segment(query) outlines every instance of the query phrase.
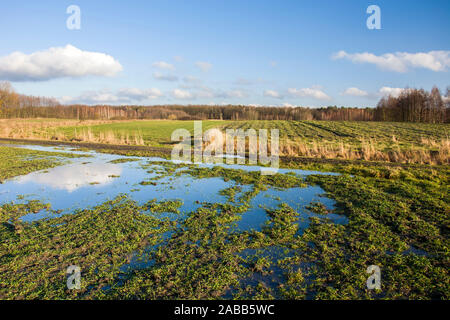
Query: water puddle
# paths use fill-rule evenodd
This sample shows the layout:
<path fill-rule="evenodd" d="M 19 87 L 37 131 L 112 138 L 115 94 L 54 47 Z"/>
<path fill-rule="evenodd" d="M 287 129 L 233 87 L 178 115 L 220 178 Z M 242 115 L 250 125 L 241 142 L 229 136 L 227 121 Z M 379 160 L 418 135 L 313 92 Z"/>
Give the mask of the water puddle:
<path fill-rule="evenodd" d="M 153 199 L 161 200 L 180 199 L 183 203 L 179 210 L 186 215 L 200 207 L 200 202 L 225 203 L 228 198 L 218 193 L 222 190 L 235 185 L 232 181 L 225 181 L 221 178 L 195 178 L 189 175 L 180 175 L 166 176 L 156 181 L 155 185 L 150 184 L 142 185 L 140 182 L 156 177 L 157 173 L 148 172 L 152 166 L 152 162 L 167 161 L 160 158 L 133 157 L 98 153 L 91 151 L 80 151 L 73 148 L 26 145 L 21 147 L 34 150 L 64 152 L 84 156 L 91 156 L 70 159 L 70 163 L 57 167 L 32 173 L 5 181 L 0 187 L 0 203 L 12 202 L 19 203 L 37 199 L 51 204 L 53 210 L 59 211 L 63 214 L 79 209 L 91 207 L 112 199 L 121 194 L 127 194 L 141 204 Z M 312 214 L 303 208 L 312 201 L 318 199 L 330 209 L 335 205 L 333 201 L 323 196 L 324 192 L 320 187 L 314 186 L 303 188 L 295 188 L 280 190 L 273 188 L 261 192 L 251 200 L 251 208 L 243 214 L 237 226 L 241 230 L 260 230 L 267 218 L 264 208 L 276 208 L 278 204 L 285 202 L 300 213 L 304 212 L 306 220 L 300 221 L 301 230 L 307 227 L 308 217 Z M 252 171 L 259 170 L 260 166 L 231 165 L 219 164 L 228 168 Z M 23 221 L 31 221 L 41 219 L 48 216 L 48 211 L 23 217 Z M 323 174 L 315 171 L 292 170 L 280 169 L 280 173 L 293 172 L 298 175 Z M 343 218 L 331 214 L 327 217 L 338 223 L 345 222 Z M 212 167 L 212 164 L 198 164 L 199 166 Z M 242 192 L 247 191 L 249 186 L 242 186 Z M 136 161 L 120 162 L 125 159 L 132 159 Z M 156 169 L 160 166 L 154 165 Z"/>
<path fill-rule="evenodd" d="M 160 176 L 162 168 L 157 162 L 168 160 L 154 157 L 135 157 L 97 153 L 93 151 L 82 151 L 65 147 L 47 147 L 46 146 L 18 146 L 23 148 L 44 151 L 66 152 L 81 156 L 77 158 L 69 158 L 70 163 L 53 168 L 39 171 L 7 180 L 0 187 L 0 203 L 23 203 L 33 199 L 51 204 L 52 211 L 43 211 L 23 217 L 23 221 L 33 221 L 57 215 L 70 214 L 73 210 L 93 207 L 124 194 L 141 204 L 153 199 L 158 201 L 169 200 L 181 200 L 183 204 L 179 209 L 180 213 L 157 213 L 161 217 L 181 221 L 201 206 L 203 202 L 214 203 L 225 203 L 229 200 L 227 196 L 221 195 L 220 191 L 238 185 L 233 180 L 225 181 L 220 177 L 197 178 L 187 174 L 175 173 L 186 168 L 177 168 L 171 174 Z M 271 188 L 261 191 L 251 199 L 249 208 L 236 223 L 237 231 L 261 231 L 264 225 L 269 219 L 265 209 L 277 209 L 281 203 L 286 203 L 298 213 L 299 235 L 309 226 L 310 217 L 319 216 L 305 208 L 312 202 L 320 202 L 331 212 L 335 204 L 334 201 L 326 197 L 324 191 L 319 186 L 308 186 L 301 188 L 297 187 L 285 189 Z M 160 245 L 146 248 L 144 255 L 134 255 L 130 263 L 121 267 L 121 278 L 133 270 L 152 266 L 151 252 Z M 279 173 L 287 173 L 303 176 L 314 174 L 328 174 L 323 172 L 279 169 Z M 219 164 L 227 168 L 251 171 L 260 170 L 260 166 L 231 165 Z M 325 215 L 332 223 L 347 224 L 347 218 L 333 213 Z M 281 281 L 282 269 L 271 272 L 271 282 L 275 283 Z M 240 189 L 235 198 L 237 199 L 246 192 L 251 190 L 252 185 L 239 185 Z M 280 258 L 278 250 L 270 251 L 271 260 Z M 218 164 L 198 164 L 199 166 L 210 167 Z M 171 236 L 171 232 L 164 236 L 164 242 Z M 245 280 L 252 283 L 258 280 L 252 278 Z M 252 252 L 242 252 L 243 257 Z"/>

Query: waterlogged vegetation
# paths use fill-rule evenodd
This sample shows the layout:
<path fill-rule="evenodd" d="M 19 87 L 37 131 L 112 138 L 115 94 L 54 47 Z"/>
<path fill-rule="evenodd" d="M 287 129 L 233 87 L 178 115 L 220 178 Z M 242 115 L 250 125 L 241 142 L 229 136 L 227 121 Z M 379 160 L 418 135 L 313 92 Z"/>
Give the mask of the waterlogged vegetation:
<path fill-rule="evenodd" d="M 93 154 L 93 161 L 79 160 L 81 167 L 89 168 L 102 158 L 101 167 L 109 169 L 95 177 L 98 184 L 67 188 L 66 196 L 84 195 L 83 188 L 90 194 L 98 187 L 97 205 L 61 211 L 55 199 L 49 196 L 49 202 L 25 195 L 3 198 L 0 211 L 0 297 L 6 299 L 300 299 L 450 299 L 449 268 L 449 166 L 345 162 L 296 162 L 294 158 L 283 164 L 290 168 L 273 175 L 263 175 L 254 167 L 175 163 L 158 159 Z M 71 265 L 80 266 L 82 274 L 81 290 L 68 290 L 66 268 Z M 370 264 L 381 267 L 381 290 L 367 290 L 367 268 Z M 57 168 L 35 174 L 33 181 L 47 182 L 44 177 Z M 297 168 L 341 173 L 336 175 L 299 171 Z M 1 187 L 14 192 L 14 184 L 7 181 Z M 310 190 L 323 190 L 318 194 L 307 196 Z M 243 227 L 242 221 L 250 221 L 250 227 Z M 0 152 L 13 152 L 5 147 Z"/>
<path fill-rule="evenodd" d="M 64 163 L 64 159 L 77 157 L 79 157 L 68 153 L 59 153 L 42 151 L 32 150 L 2 146 L 0 146 L 0 184 L 4 180 L 15 176 L 22 175 L 35 171 L 41 170 L 54 167 Z"/>
<path fill-rule="evenodd" d="M 56 218 L 43 219 L 33 223 L 23 222 L 19 218 L 44 208 L 45 204 L 30 203 L 26 205 L 2 205 L 1 210 L 1 220 L 0 232 L 2 240 L 0 247 L 1 256 L 0 269 L 1 274 L 0 297 L 4 299 L 33 299 L 90 298 L 107 284 L 112 284 L 119 274 L 120 266 L 130 261 L 132 252 L 139 252 L 149 245 L 154 245 L 161 241 L 161 235 L 170 229 L 173 223 L 168 219 L 156 218 L 149 214 L 147 206 L 140 206 L 135 202 L 123 196 L 91 209 L 82 210 Z M 66 268 L 74 264 L 81 268 L 83 277 L 82 288 L 78 291 L 68 291 L 66 284 Z"/>
<path fill-rule="evenodd" d="M 349 223 L 345 225 L 338 225 L 314 221 L 303 236 L 310 244 L 302 258 L 315 262 L 314 267 L 315 280 L 312 289 L 317 292 L 316 298 L 359 298 L 364 297 L 421 299 L 422 298 L 449 298 L 450 290 L 448 269 L 449 255 L 449 234 L 448 169 L 441 172 L 428 169 L 400 170 L 398 177 L 378 178 L 345 175 L 337 176 L 309 176 L 307 181 L 321 185 L 337 202 L 336 212 L 345 214 L 349 219 Z M 374 296 L 362 289 L 361 285 L 367 278 L 363 271 L 368 264 L 380 265 L 383 277 L 383 287 Z"/>

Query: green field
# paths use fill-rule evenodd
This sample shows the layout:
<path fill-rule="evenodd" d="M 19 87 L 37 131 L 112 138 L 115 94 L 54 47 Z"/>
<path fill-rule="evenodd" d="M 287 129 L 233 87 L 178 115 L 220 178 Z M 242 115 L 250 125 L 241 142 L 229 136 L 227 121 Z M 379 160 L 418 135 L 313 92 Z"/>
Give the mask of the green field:
<path fill-rule="evenodd" d="M 256 130 L 261 129 L 279 129 L 281 140 L 303 140 L 309 142 L 315 141 L 325 143 L 338 144 L 342 142 L 354 146 L 361 146 L 361 142 L 371 140 L 379 145 L 389 149 L 395 146 L 403 148 L 427 147 L 423 139 L 430 139 L 436 141 L 448 138 L 450 133 L 450 125 L 444 124 L 406 123 L 374 122 L 326 121 L 244 121 L 242 122 L 233 122 L 229 124 L 225 124 L 223 128 L 238 128 L 245 129 L 252 128 Z"/>
<path fill-rule="evenodd" d="M 280 154 L 288 156 L 300 156 L 316 158 L 329 158 L 356 159 L 397 162 L 432 163 L 442 164 L 448 163 L 450 146 L 449 133 L 450 126 L 445 124 L 399 123 L 373 122 L 316 121 L 202 121 L 203 131 L 212 128 L 220 128 L 224 133 L 226 129 L 278 129 L 280 136 Z M 190 130 L 193 134 L 193 121 L 130 121 L 86 126 L 82 125 L 58 128 L 66 139 L 73 140 L 82 133 L 82 140 L 96 140 L 100 142 L 124 144 L 139 144 L 151 146 L 170 148 L 172 132 L 180 127 Z"/>
<path fill-rule="evenodd" d="M 336 172 L 341 175 L 312 175 L 302 178 L 289 173 L 267 176 L 255 172 L 219 167 L 201 168 L 193 164 L 176 164 L 161 161 L 142 165 L 141 184 L 129 185 L 130 193 L 88 208 L 30 223 L 20 219 L 43 209 L 51 210 L 45 199 L 0 203 L 0 298 L 15 299 L 336 299 L 450 299 L 450 285 L 448 281 L 450 213 L 449 199 L 450 169 L 448 165 L 448 125 L 404 123 L 288 121 L 203 121 L 203 128 L 279 128 L 282 145 L 306 144 L 310 150 L 317 149 L 318 155 L 309 154 L 310 158 L 288 157 L 282 159 L 281 167 Z M 277 207 L 264 207 L 268 219 L 260 230 L 239 231 L 233 228 L 258 194 L 269 188 L 284 190 L 319 185 L 336 204 L 333 209 L 327 209 L 319 198 L 305 208 L 318 216 L 310 217 L 308 226 L 300 233 L 297 221 L 301 213 L 284 202 Z M 233 185 L 218 192 L 226 199 L 224 203 L 198 202 L 198 208 L 189 212 L 179 212 L 182 204 L 179 199 L 150 200 L 144 204 L 133 201 L 133 191 L 151 186 L 170 188 L 170 180 L 187 175 L 195 179 L 220 179 Z M 71 132 L 89 129 L 95 137 L 113 130 L 118 135 L 139 131 L 146 145 L 170 148 L 170 134 L 177 128 L 193 129 L 193 121 L 132 121 L 95 124 L 77 123 L 55 128 L 39 127 L 55 135 L 55 130 L 63 131 L 66 138 L 71 141 Z M 66 153 L 37 151 L 1 146 L 0 151 L 0 180 L 8 181 L 12 177 L 61 165 L 74 156 Z M 388 162 L 342 157 L 330 151 L 343 145 L 354 150 L 366 150 L 368 140 L 378 156 L 395 151 L 406 158 Z M 83 271 L 83 287 L 78 291 L 66 290 L 65 269 L 69 264 L 78 264 Z M 380 266 L 382 274 L 382 290 L 366 289 L 367 268 L 370 264 Z M 120 267 L 130 262 L 131 253 L 141 255 L 142 259 L 152 259 L 153 264 L 124 275 Z M 123 149 L 100 145 L 99 152 L 149 156 L 141 150 Z M 158 214 L 168 212 L 178 215 L 187 214 L 177 224 Z M 335 224 L 329 217 L 335 214 L 346 217 L 349 223 Z M 425 164 L 432 154 L 442 156 L 440 164 Z M 137 159 L 123 158 L 109 162 L 116 165 Z M 157 245 L 158 249 L 147 253 L 143 248 Z M 169 231 L 170 238 L 163 237 Z"/>
<path fill-rule="evenodd" d="M 70 139 L 75 138 L 75 132 L 82 132 L 89 129 L 91 130 L 94 136 L 98 137 L 102 133 L 113 132 L 116 137 L 126 136 L 128 134 L 131 136 L 139 135 L 143 138 L 145 145 L 160 147 L 170 147 L 171 141 L 171 135 L 174 130 L 182 128 L 186 129 L 193 133 L 194 121 L 158 120 L 147 121 L 144 120 L 140 121 L 129 121 L 87 126 L 82 125 L 60 128 L 61 131 Z M 213 128 L 222 126 L 226 123 L 223 121 L 208 120 L 202 122 L 203 131 Z"/>
<path fill-rule="evenodd" d="M 283 155 L 303 156 L 329 158 L 340 158 L 374 160 L 388 160 L 392 162 L 419 162 L 428 163 L 431 153 L 439 157 L 441 163 L 448 163 L 450 124 L 409 123 L 369 122 L 329 121 L 229 121 L 209 120 L 202 122 L 203 131 L 213 128 L 228 129 L 279 129 L 281 153 Z M 193 133 L 193 121 L 151 120 L 125 121 L 112 121 L 105 123 L 92 121 L 80 122 L 72 120 L 60 121 L 60 126 L 55 119 L 16 120 L 0 123 L 0 136 L 15 138 L 42 138 L 46 140 L 57 140 L 95 142 L 115 144 L 142 145 L 171 148 L 171 135 L 174 130 L 181 128 L 187 129 Z M 4 130 L 7 125 L 11 126 L 10 130 Z"/>
<path fill-rule="evenodd" d="M 281 141 L 302 139 L 307 142 L 338 143 L 343 142 L 353 146 L 360 146 L 362 140 L 371 140 L 387 148 L 395 146 L 402 148 L 427 147 L 425 139 L 437 141 L 448 138 L 450 133 L 450 124 L 402 123 L 374 122 L 319 121 L 222 121 L 208 120 L 202 121 L 203 131 L 212 128 L 231 129 L 279 129 Z M 170 141 L 171 132 L 179 128 L 184 128 L 193 132 L 193 121 L 149 120 L 122 122 L 88 126 L 63 127 L 64 134 L 71 138 L 75 129 L 80 130 L 91 128 L 94 135 L 111 130 L 116 133 L 126 133 L 141 132 L 146 144 L 151 145 L 164 145 Z"/>
<path fill-rule="evenodd" d="M 289 174 L 263 176 L 258 173 L 218 167 L 207 169 L 191 165 L 158 162 L 158 171 L 162 177 L 186 174 L 199 179 L 215 177 L 235 182 L 235 186 L 220 191 L 228 200 L 224 203 L 203 203 L 178 225 L 156 214 L 162 212 L 179 213 L 180 202 L 175 200 L 159 202 L 151 200 L 142 206 L 124 195 L 91 208 L 33 223 L 21 221 L 22 217 L 50 207 L 44 202 L 7 203 L 0 205 L 0 297 L 4 299 L 215 299 L 222 297 L 243 299 L 450 299 L 448 274 L 450 211 L 448 199 L 449 167 L 394 168 L 390 169 L 365 165 L 366 169 L 381 173 L 370 178 L 364 171 L 345 174 L 351 167 L 335 168 L 344 174 L 339 176 L 311 175 L 305 180 Z M 268 187 L 285 188 L 304 187 L 308 184 L 321 186 L 337 204 L 331 213 L 318 202 L 311 203 L 307 210 L 318 213 L 320 217 L 311 217 L 309 227 L 298 235 L 298 213 L 285 202 L 277 208 L 266 208 L 268 219 L 261 231 L 236 231 L 231 227 L 249 207 L 252 199 Z M 83 271 L 83 284 L 80 290 L 66 290 L 65 267 L 72 264 L 79 265 Z M 120 271 L 123 264 L 130 263 L 130 252 L 142 254 L 142 259 L 153 259 L 154 264 L 124 275 Z M 382 290 L 366 289 L 367 265 L 379 265 L 382 272 Z M 0 154 L 17 157 L 25 165 L 35 162 L 16 150 L 1 148 Z M 349 222 L 343 225 L 332 223 L 327 216 L 332 213 L 345 215 Z M 161 244 L 157 250 L 145 254 L 142 248 Z M 172 232 L 171 237 L 164 242 L 163 233 Z M 34 156 L 51 156 L 37 152 Z M 244 186 L 251 187 L 245 192 L 241 191 Z M 157 184 L 163 183 L 158 179 L 152 179 Z"/>

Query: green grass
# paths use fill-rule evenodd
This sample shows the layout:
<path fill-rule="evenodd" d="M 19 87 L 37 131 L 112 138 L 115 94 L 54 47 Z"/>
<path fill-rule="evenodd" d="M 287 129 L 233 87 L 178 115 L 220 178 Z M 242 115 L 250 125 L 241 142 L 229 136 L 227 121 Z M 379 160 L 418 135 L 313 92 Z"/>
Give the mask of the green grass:
<path fill-rule="evenodd" d="M 169 230 L 172 224 L 168 219 L 156 218 L 146 213 L 148 209 L 122 196 L 91 209 L 82 210 L 57 218 L 45 219 L 35 223 L 22 222 L 19 218 L 45 208 L 44 204 L 34 203 L 23 205 L 6 204 L 2 206 L 0 212 L 0 236 L 2 240 L 0 246 L 0 299 L 57 299 L 88 298 L 107 284 L 114 282 L 120 272 L 119 267 L 129 261 L 133 252 L 141 252 L 146 245 L 155 245 L 160 241 L 161 234 Z M 71 265 L 78 265 L 82 271 L 82 288 L 78 291 L 71 291 L 67 289 L 65 280 L 66 270 Z M 153 202 L 151 207 L 157 205 Z"/>
<path fill-rule="evenodd" d="M 230 129 L 278 129 L 280 134 L 280 154 L 290 156 L 300 156 L 326 158 L 359 159 L 396 162 L 432 163 L 449 163 L 449 124 L 369 122 L 330 121 L 202 121 L 204 131 L 211 128 Z M 171 135 L 174 130 L 181 128 L 189 129 L 193 134 L 193 121 L 135 121 L 93 125 L 89 127 L 94 137 L 113 132 L 116 138 L 129 136 L 131 144 L 135 143 L 135 136 L 142 138 L 145 145 L 159 147 L 172 148 Z M 75 137 L 75 132 L 79 133 L 89 129 L 85 125 L 75 127 L 66 127 L 58 129 L 64 132 L 66 139 L 71 139 Z"/>
<path fill-rule="evenodd" d="M 6 179 L 21 175 L 27 174 L 31 172 L 45 169 L 61 165 L 65 159 L 76 157 L 80 157 L 79 155 L 75 155 L 68 153 L 38 151 L 20 148 L 6 147 L 0 146 L 0 182 Z"/>
<path fill-rule="evenodd" d="M 188 174 L 196 178 L 221 177 L 236 184 L 219 192 L 228 199 L 225 203 L 201 202 L 199 208 L 186 214 L 186 218 L 175 222 L 159 216 L 161 212 L 179 213 L 180 200 L 150 201 L 142 206 L 124 196 L 101 204 L 92 209 L 79 210 L 71 214 L 30 223 L 19 220 L 22 216 L 50 208 L 36 200 L 23 204 L 3 204 L 0 210 L 0 297 L 6 299 L 213 299 L 219 298 L 260 299 L 450 299 L 448 276 L 450 212 L 448 190 L 449 168 L 426 166 L 389 168 L 365 165 L 368 172 L 343 165 L 328 170 L 344 172 L 339 176 L 314 175 L 307 178 L 306 183 L 320 185 L 337 204 L 332 213 L 346 215 L 349 224 L 339 225 L 330 222 L 322 204 L 316 201 L 307 206 L 308 210 L 325 214 L 310 218 L 310 223 L 303 234 L 298 234 L 298 212 L 282 202 L 278 208 L 266 208 L 268 219 L 260 231 L 239 231 L 233 227 L 258 193 L 270 187 L 285 188 L 305 186 L 305 181 L 291 174 L 264 176 L 258 173 L 218 167 L 207 170 L 194 166 L 159 162 L 148 171 L 162 175 Z M 82 289 L 70 291 L 65 288 L 65 270 L 71 264 L 80 266 L 82 271 Z M 381 268 L 381 290 L 372 291 L 366 288 L 367 267 L 373 263 Z M 128 273 L 121 273 L 120 267 L 129 262 L 133 255 L 154 263 Z M 152 251 L 146 253 L 143 248 L 156 245 Z M 242 185 L 250 186 L 250 190 L 242 193 Z M 171 236 L 165 241 L 163 236 L 169 231 Z"/>
<path fill-rule="evenodd" d="M 60 129 L 69 139 L 74 137 L 75 131 L 76 129 L 78 133 L 90 128 L 95 136 L 98 136 L 100 132 L 107 133 L 105 132 L 112 131 L 117 136 L 126 135 L 127 133 L 131 135 L 138 133 L 142 136 L 146 145 L 160 147 L 170 147 L 171 143 L 171 135 L 174 130 L 183 128 L 189 130 L 193 135 L 194 121 L 160 120 L 151 120 L 149 121 L 143 120 L 141 121 L 117 122 L 116 123 L 87 126 L 83 126 L 65 127 Z M 225 122 L 223 121 L 206 120 L 208 121 L 202 121 L 203 132 L 209 129 L 225 124 Z"/>
<path fill-rule="evenodd" d="M 288 156 L 296 156 L 320 158 L 365 159 L 365 160 L 440 164 L 449 162 L 450 143 L 449 136 L 449 124 L 374 122 L 321 121 L 230 121 L 209 120 L 202 121 L 203 132 L 211 128 L 230 129 L 279 129 L 280 137 L 280 154 Z M 43 121 L 42 126 L 31 130 L 31 125 L 37 121 L 32 120 L 21 120 L 21 124 L 24 128 L 20 136 L 26 136 L 28 131 L 33 138 L 40 137 L 46 139 L 70 140 L 99 143 L 141 145 L 164 148 L 170 150 L 175 142 L 171 142 L 171 134 L 177 129 L 185 128 L 193 134 L 193 121 L 151 120 L 127 121 L 117 121 L 110 123 L 98 124 L 86 122 L 80 122 L 72 126 L 73 121 L 61 121 L 61 126 L 57 127 L 54 120 L 49 120 L 49 129 Z M 30 128 L 26 129 L 27 121 L 29 121 Z"/>
<path fill-rule="evenodd" d="M 437 141 L 448 138 L 450 133 L 450 124 L 408 123 L 379 122 L 335 121 L 274 121 L 237 121 L 225 124 L 224 128 L 238 128 L 245 129 L 252 128 L 256 130 L 261 129 L 279 129 L 281 139 L 301 139 L 308 142 L 317 141 L 324 143 L 336 143 L 343 142 L 353 146 L 361 146 L 361 139 L 369 140 L 371 139 L 387 148 L 391 148 L 398 145 L 401 148 L 413 148 L 421 146 L 423 147 L 422 138 L 432 139 Z M 394 136 L 397 142 L 392 141 Z"/>
<path fill-rule="evenodd" d="M 448 165 L 429 165 L 358 161 L 330 162 L 303 162 L 294 158 L 281 161 L 282 167 L 343 173 L 338 176 L 313 175 L 304 180 L 292 174 L 262 176 L 257 172 L 215 167 L 210 169 L 161 161 L 143 166 L 151 174 L 158 174 L 153 178 L 144 180 L 143 184 L 156 184 L 164 177 L 187 174 L 195 178 L 220 177 L 235 184 L 219 192 L 228 199 L 226 203 L 200 203 L 200 208 L 186 214 L 186 218 L 176 223 L 161 217 L 160 212 L 179 213 L 180 201 L 175 199 L 159 202 L 151 199 L 143 206 L 123 197 L 101 204 L 95 208 L 78 211 L 71 215 L 29 223 L 19 221 L 22 216 L 49 209 L 47 205 L 34 201 L 23 204 L 3 204 L 0 209 L 0 298 L 83 299 L 213 299 L 217 298 L 262 299 L 450 299 L 450 285 L 448 281 L 450 214 L 449 196 L 450 170 Z M 282 141 L 301 139 L 310 143 L 325 143 L 336 145 L 343 141 L 354 148 L 361 148 L 362 139 L 374 140 L 378 149 L 385 151 L 397 148 L 404 150 L 434 150 L 435 146 L 424 142 L 423 138 L 435 141 L 447 139 L 448 125 L 398 123 L 287 121 L 228 122 L 210 121 L 203 127 L 221 126 L 237 128 L 279 128 Z M 335 210 L 327 210 L 322 203 L 315 201 L 304 208 L 319 215 L 311 218 L 303 234 L 297 234 L 297 212 L 286 204 L 266 210 L 268 219 L 261 231 L 238 231 L 232 227 L 249 208 L 251 200 L 261 191 L 271 187 L 280 188 L 303 187 L 307 185 L 320 185 L 336 203 Z M 59 165 L 67 154 L 41 152 L 15 148 L 0 147 L 0 179 Z M 129 130 L 139 123 L 148 142 L 167 147 L 172 130 L 187 125 L 192 127 L 192 122 L 168 121 L 136 121 L 95 126 L 94 130 Z M 65 268 L 71 264 L 81 265 L 82 269 L 82 289 L 78 292 L 65 290 Z M 125 274 L 120 274 L 120 266 L 129 261 L 133 252 L 153 261 L 153 265 Z M 381 290 L 372 291 L 366 288 L 368 265 L 378 265 L 381 269 Z M 348 224 L 336 225 L 327 218 L 331 212 L 348 217 Z M 145 245 L 158 245 L 150 254 L 142 251 Z M 165 243 L 162 235 L 168 231 L 172 233 Z M 242 192 L 242 185 L 250 186 L 250 191 Z M 123 154 L 134 155 L 133 150 L 123 150 Z M 103 152 L 117 152 L 106 148 Z"/>
<path fill-rule="evenodd" d="M 449 124 L 405 123 L 371 122 L 327 121 L 277 121 L 273 120 L 263 121 L 224 121 L 209 120 L 202 121 L 203 131 L 216 127 L 225 129 L 232 128 L 248 129 L 252 128 L 256 130 L 263 129 L 279 129 L 282 141 L 288 139 L 301 139 L 307 142 L 318 141 L 326 143 L 336 143 L 343 142 L 360 148 L 362 139 L 368 140 L 372 139 L 385 148 L 396 146 L 403 148 L 425 147 L 422 142 L 422 138 L 431 139 L 438 141 L 450 137 Z M 167 146 L 173 131 L 180 128 L 185 128 L 193 133 L 193 121 L 150 120 L 146 121 L 139 121 L 121 122 L 89 126 L 97 136 L 99 132 L 111 130 L 116 133 L 135 132 L 141 132 L 146 144 L 156 146 Z M 78 126 L 74 127 L 64 127 L 63 130 L 68 137 L 72 136 L 75 128 L 87 130 L 87 126 Z M 392 141 L 394 136 L 397 142 Z"/>

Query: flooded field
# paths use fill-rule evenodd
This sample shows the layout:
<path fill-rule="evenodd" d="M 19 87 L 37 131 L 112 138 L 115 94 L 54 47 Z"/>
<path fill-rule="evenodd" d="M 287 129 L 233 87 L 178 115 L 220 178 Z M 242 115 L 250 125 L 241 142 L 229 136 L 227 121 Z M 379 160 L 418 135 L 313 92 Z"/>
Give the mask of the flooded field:
<path fill-rule="evenodd" d="M 7 299 L 219 299 L 349 299 L 446 295 L 446 257 L 442 253 L 448 241 L 445 235 L 446 203 L 438 199 L 446 194 L 442 178 L 446 173 L 421 169 L 400 170 L 383 167 L 346 167 L 346 172 L 337 166 L 339 173 L 280 168 L 275 175 L 262 175 L 259 166 L 175 162 L 161 158 L 110 154 L 63 146 L 53 147 L 33 145 L 5 145 L 0 147 L 4 170 L 0 187 L 0 223 L 0 297 Z M 368 265 L 382 266 L 385 291 L 370 291 L 366 286 Z M 74 267 L 81 271 L 80 289 L 72 290 L 67 287 L 67 270 Z M 433 203 L 416 186 L 416 179 L 422 188 L 425 176 L 428 180 L 428 194 L 435 193 Z M 420 293 L 425 281 L 428 289 Z M 412 282 L 405 282 L 405 277 L 413 278 Z"/>
<path fill-rule="evenodd" d="M 348 223 L 346 217 L 332 213 L 334 201 L 326 197 L 323 190 L 317 186 L 308 186 L 302 182 L 307 175 L 324 173 L 309 171 L 280 169 L 277 175 L 281 182 L 257 185 L 254 181 L 244 182 L 225 176 L 228 171 L 239 174 L 248 173 L 255 177 L 260 176 L 260 167 L 240 165 L 221 165 L 224 175 L 201 176 L 217 165 L 206 164 L 178 163 L 159 158 L 131 157 L 77 150 L 62 146 L 52 147 L 16 145 L 15 148 L 49 152 L 70 153 L 72 158 L 64 164 L 52 168 L 41 170 L 6 180 L 0 187 L 0 204 L 25 205 L 34 201 L 47 204 L 43 208 L 21 216 L 20 221 L 30 224 L 53 220 L 66 215 L 76 214 L 83 210 L 93 210 L 101 204 L 114 201 L 124 196 L 138 206 L 144 206 L 150 202 L 164 204 L 155 212 L 151 212 L 152 216 L 165 222 L 170 221 L 171 227 L 162 233 L 157 245 L 145 245 L 127 253 L 130 257 L 128 262 L 120 265 L 114 282 L 121 283 L 135 270 L 144 270 L 153 266 L 157 248 L 168 246 L 171 240 L 188 220 L 201 213 L 202 209 L 216 207 L 218 211 L 234 211 L 234 217 L 223 224 L 226 228 L 225 237 L 248 233 L 259 233 L 270 224 L 271 219 L 268 213 L 286 205 L 296 212 L 294 219 L 288 223 L 295 225 L 295 233 L 299 235 L 307 228 L 312 217 L 321 217 L 319 213 L 307 209 L 311 203 L 321 203 L 326 210 L 330 211 L 327 217 L 331 223 L 342 224 Z M 283 281 L 283 273 L 280 268 L 272 268 L 267 285 L 274 288 Z M 270 246 L 265 252 L 269 252 L 274 264 L 287 255 L 278 246 Z M 256 257 L 259 250 L 249 248 L 236 255 L 243 260 Z M 282 181 L 286 177 L 290 177 L 296 182 L 284 188 Z M 174 203 L 176 210 L 169 206 L 165 210 L 164 205 Z M 245 276 L 246 282 L 252 282 L 253 276 Z M 231 292 L 228 288 L 223 295 L 230 297 Z M 259 280 L 264 281 L 265 277 L 259 276 Z M 196 169 L 204 173 L 199 175 Z M 110 283 L 104 288 L 111 288 Z M 212 230 L 201 230 L 208 233 Z"/>
<path fill-rule="evenodd" d="M 183 204 L 179 209 L 182 217 L 199 208 L 201 202 L 224 203 L 228 200 L 219 191 L 238 185 L 234 180 L 226 182 L 220 177 L 197 178 L 187 174 L 163 176 L 155 184 L 146 184 L 142 182 L 159 177 L 157 170 L 161 168 L 161 161 L 169 161 L 160 158 L 126 157 L 125 156 L 78 151 L 71 148 L 34 146 L 27 146 L 14 146 L 33 150 L 67 152 L 85 157 L 71 159 L 69 164 L 35 172 L 8 180 L 0 186 L 0 202 L 5 203 L 13 201 L 17 203 L 33 200 L 39 200 L 51 205 L 52 210 L 59 211 L 63 214 L 71 212 L 75 209 L 82 209 L 95 206 L 123 194 L 127 194 L 133 199 L 140 203 L 144 203 L 152 199 L 162 200 L 181 200 Z M 307 221 L 307 217 L 316 215 L 304 208 L 312 201 L 321 201 L 329 210 L 333 208 L 334 202 L 324 196 L 324 192 L 319 186 L 309 186 L 300 188 L 270 188 L 257 194 L 251 201 L 251 206 L 243 215 L 237 226 L 243 230 L 260 230 L 267 218 L 264 208 L 275 208 L 282 203 L 286 203 L 302 214 L 299 221 Z M 279 174 L 292 173 L 302 177 L 312 174 L 323 174 L 316 171 L 292 170 L 280 169 Z M 53 213 L 49 213 L 44 210 L 38 214 L 23 217 L 24 221 L 31 221 L 53 216 Z M 222 165 L 226 168 L 250 171 L 259 171 L 261 167 L 255 166 L 233 165 Z M 327 216 L 337 223 L 345 222 L 345 217 L 331 214 Z M 241 193 L 250 190 L 250 185 L 243 187 Z M 214 165 L 196 164 L 200 167 L 207 168 Z M 180 167 L 177 171 L 184 169 Z"/>

